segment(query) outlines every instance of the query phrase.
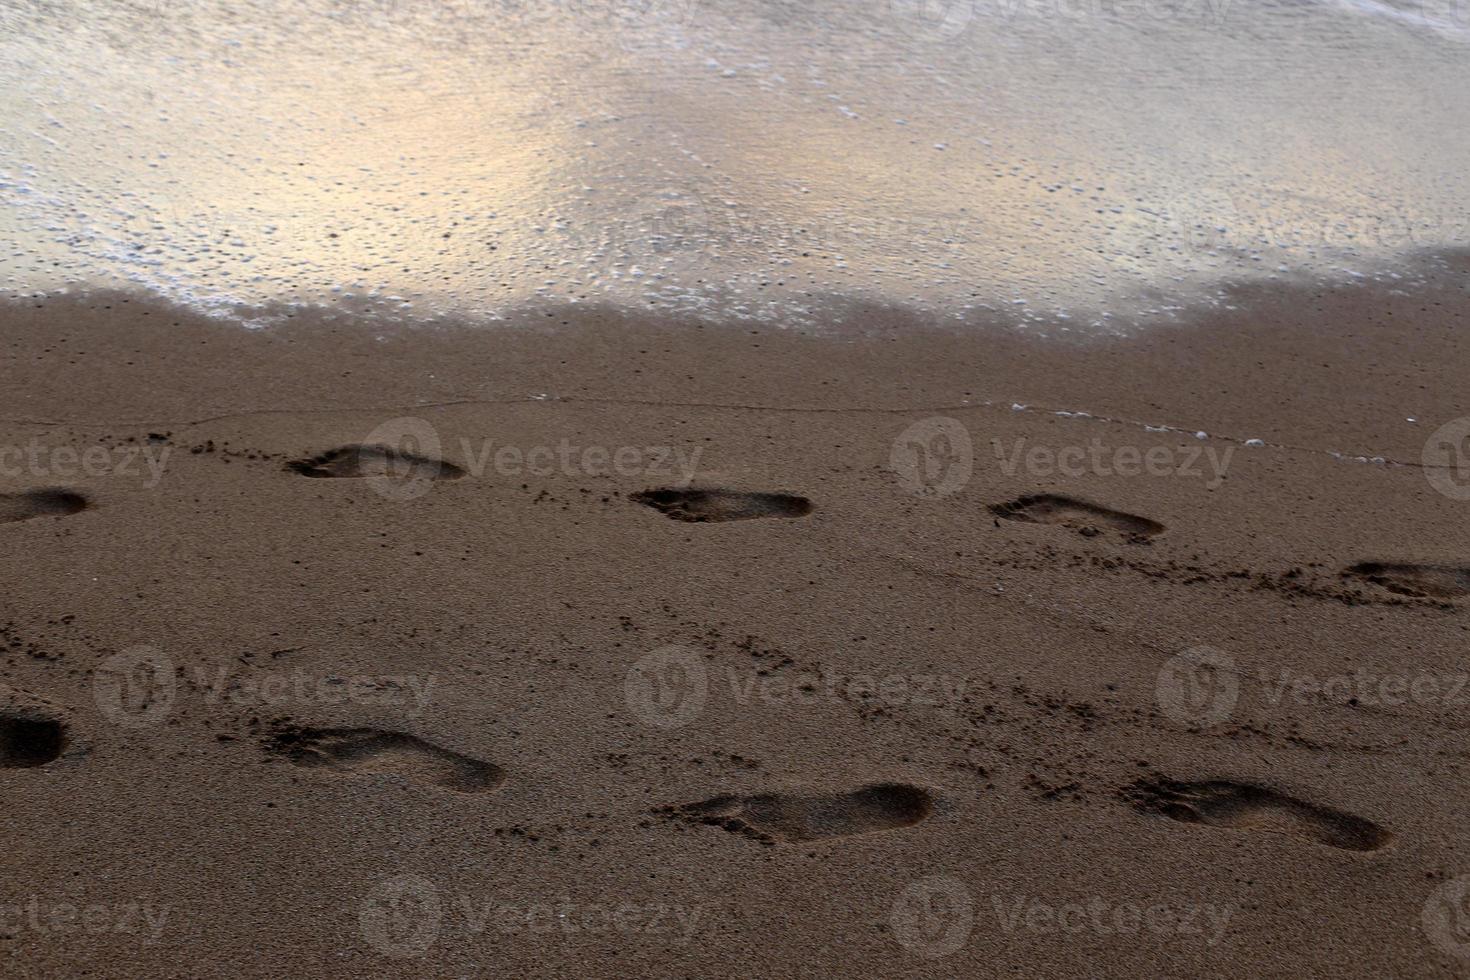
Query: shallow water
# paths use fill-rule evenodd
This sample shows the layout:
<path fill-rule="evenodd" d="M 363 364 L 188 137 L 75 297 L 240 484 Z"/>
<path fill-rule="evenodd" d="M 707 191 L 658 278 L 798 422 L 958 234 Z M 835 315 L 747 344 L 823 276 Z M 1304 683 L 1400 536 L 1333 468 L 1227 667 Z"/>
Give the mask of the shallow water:
<path fill-rule="evenodd" d="M 445 312 L 489 316 L 530 301 L 600 301 L 717 316 L 801 319 L 819 297 L 835 294 L 962 314 L 990 308 L 1015 319 L 1067 316 L 1078 328 L 1209 300 L 1220 282 L 1247 277 L 1379 272 L 1413 251 L 1466 241 L 1470 0 L 1282 2 L 1255 0 L 885 0 L 859 4 L 691 0 L 363 2 L 109 0 L 56 4 L 0 2 L 0 69 L 7 81 L 0 119 L 0 230 L 10 241 L 0 279 L 12 291 L 127 282 L 200 306 L 322 301 L 410 316 Z"/>

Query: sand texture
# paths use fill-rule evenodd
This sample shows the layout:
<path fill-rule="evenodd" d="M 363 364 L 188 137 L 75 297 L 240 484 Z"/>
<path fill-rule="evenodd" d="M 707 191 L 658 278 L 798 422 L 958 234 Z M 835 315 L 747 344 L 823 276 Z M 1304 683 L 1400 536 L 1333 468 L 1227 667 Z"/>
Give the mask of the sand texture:
<path fill-rule="evenodd" d="M 1085 341 L 916 324 L 894 309 L 838 308 L 826 335 L 636 319 L 592 309 L 483 328 L 371 326 L 315 315 L 257 332 L 117 295 L 11 302 L 0 311 L 0 444 L 27 453 L 0 457 L 0 783 L 5 798 L 0 950 L 5 976 L 1455 976 L 1470 970 L 1459 877 L 1470 872 L 1466 825 L 1470 618 L 1470 502 L 1453 494 L 1458 469 L 1423 466 L 1430 433 L 1467 413 L 1466 302 L 1454 270 L 1414 291 L 1363 286 L 1240 289 L 1232 306 L 1125 338 Z"/>

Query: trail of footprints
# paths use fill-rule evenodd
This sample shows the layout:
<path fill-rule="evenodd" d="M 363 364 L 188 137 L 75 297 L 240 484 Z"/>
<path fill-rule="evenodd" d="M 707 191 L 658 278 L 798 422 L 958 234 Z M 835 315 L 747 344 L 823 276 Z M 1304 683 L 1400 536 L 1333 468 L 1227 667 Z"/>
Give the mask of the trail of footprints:
<path fill-rule="evenodd" d="M 767 843 L 795 843 L 881 832 L 912 826 L 926 819 L 934 810 L 934 800 L 927 790 L 903 783 L 883 783 L 866 786 L 850 792 L 802 795 L 798 794 L 721 795 L 701 802 L 660 808 L 654 812 L 681 821 L 711 825 Z"/>
<path fill-rule="evenodd" d="M 802 843 L 901 830 L 921 823 L 936 811 L 936 799 L 930 790 L 904 782 L 873 783 L 847 792 L 727 794 L 692 803 L 663 806 L 653 812 L 685 824 L 712 826 L 769 845 Z M 1223 780 L 1188 782 L 1157 779 L 1140 781 L 1119 792 L 1135 809 L 1183 823 L 1231 830 L 1276 833 L 1348 851 L 1371 852 L 1385 847 L 1394 837 L 1387 829 L 1353 814 L 1313 804 L 1262 786 Z M 410 734 L 367 727 L 319 728 L 280 724 L 263 740 L 266 751 L 302 768 L 343 775 L 393 776 L 411 783 L 463 794 L 487 793 L 501 787 L 506 775 L 499 766 L 451 750 Z M 36 768 L 58 760 L 69 742 L 63 722 L 35 711 L 0 711 L 0 768 Z"/>
<path fill-rule="evenodd" d="M 905 783 L 885 782 L 837 792 L 726 794 L 701 801 L 660 807 L 654 812 L 679 823 L 714 827 L 770 845 L 800 843 L 896 831 L 916 826 L 934 813 L 937 801 L 929 790 Z M 1348 851 L 1371 852 L 1386 846 L 1394 835 L 1367 819 L 1298 799 L 1263 786 L 1221 780 L 1191 781 L 1154 780 L 1137 782 L 1119 793 L 1136 810 L 1183 823 L 1234 831 L 1273 833 Z M 316 728 L 282 724 L 263 741 L 267 752 L 302 768 L 345 776 L 384 775 L 455 793 L 478 794 L 496 790 L 506 779 L 501 767 L 453 751 L 410 734 L 365 727 Z M 656 488 L 633 494 L 630 499 L 678 522 L 707 523 L 808 516 L 814 508 L 809 498 L 793 494 L 710 488 Z M 1088 537 L 1114 533 L 1128 543 L 1147 543 L 1165 532 L 1165 526 L 1154 520 L 1064 495 L 1036 494 L 989 506 L 996 520 L 1062 527 Z M 351 444 L 285 464 L 289 471 L 312 479 L 391 479 L 458 480 L 466 471 L 452 463 L 385 446 Z M 1470 596 L 1470 566 L 1377 562 L 1361 562 L 1345 569 L 1343 575 L 1403 596 L 1454 599 Z M 0 768 L 35 768 L 59 759 L 68 743 L 64 724 L 29 711 L 0 713 Z M 76 514 L 92 506 L 87 496 L 61 487 L 0 494 L 0 524 Z"/>
<path fill-rule="evenodd" d="M 505 779 L 502 770 L 493 764 L 469 757 L 408 734 L 369 728 L 309 728 L 283 725 L 267 739 L 266 750 L 304 768 L 321 768 L 341 773 L 390 775 L 460 793 L 483 793 L 497 788 Z"/>
<path fill-rule="evenodd" d="M 1024 496 L 1008 502 L 991 506 L 990 511 L 999 518 L 1017 522 L 1060 525 L 1088 537 L 1111 531 L 1120 535 L 1129 542 L 1143 543 L 1163 533 L 1165 526 L 1150 519 L 1115 510 L 1074 498 L 1051 494 Z"/>
<path fill-rule="evenodd" d="M 716 488 L 667 487 L 649 489 L 632 494 L 629 499 L 679 522 L 714 523 L 761 519 L 806 517 L 814 511 L 812 500 L 801 495 Z M 1078 498 L 1058 494 L 1044 493 L 1027 495 L 988 507 L 995 520 L 1062 527 L 1089 538 L 1112 533 L 1131 544 L 1146 544 L 1165 533 L 1167 526 L 1157 521 Z M 404 449 L 374 444 L 348 444 L 286 463 L 286 470 L 311 479 L 366 479 L 452 481 L 463 478 L 467 471 L 452 463 Z M 1341 574 L 1345 580 L 1365 583 L 1395 595 L 1417 599 L 1454 600 L 1470 597 L 1470 565 L 1367 561 L 1348 566 Z M 0 494 L 0 524 L 76 514 L 93 506 L 88 497 L 77 491 L 55 487 Z"/>
<path fill-rule="evenodd" d="M 288 462 L 285 468 L 300 475 L 311 478 L 343 478 L 350 479 L 379 478 L 388 479 L 457 480 L 465 475 L 465 470 L 453 464 L 389 446 L 352 444 L 332 449 L 315 456 Z"/>
<path fill-rule="evenodd" d="M 669 820 L 718 828 L 768 845 L 795 844 L 895 831 L 915 826 L 934 814 L 937 800 L 929 789 L 906 783 L 884 781 L 844 792 L 727 794 L 692 803 L 661 806 L 653 812 Z M 1343 850 L 1369 852 L 1384 848 L 1394 837 L 1387 829 L 1353 814 L 1313 804 L 1262 786 L 1223 780 L 1188 782 L 1157 779 L 1137 782 L 1119 792 L 1135 809 L 1183 823 L 1232 830 L 1280 834 Z M 301 768 L 346 776 L 389 776 L 433 788 L 463 794 L 487 793 L 501 787 L 506 775 L 499 766 L 451 750 L 410 734 L 367 727 L 318 728 L 279 724 L 262 742 L 267 752 Z M 69 739 L 63 722 L 36 712 L 0 711 L 0 769 L 35 768 L 60 759 Z"/>
<path fill-rule="evenodd" d="M 747 492 L 718 489 L 687 489 L 669 488 L 644 491 L 631 496 L 634 502 L 653 508 L 673 520 L 696 523 L 733 521 L 763 518 L 793 518 L 807 516 L 812 510 L 812 503 L 805 497 L 782 493 Z"/>
<path fill-rule="evenodd" d="M 1379 586 L 1399 595 L 1418 598 L 1459 599 L 1470 595 L 1470 566 L 1460 566 L 1402 563 L 1363 562 L 1349 567 L 1344 573 L 1346 577 L 1359 579 Z"/>
<path fill-rule="evenodd" d="M 0 714 L 0 768 L 33 768 L 45 765 L 58 759 L 66 748 L 67 740 L 65 727 L 60 720 L 32 711 L 8 711 Z"/>
<path fill-rule="evenodd" d="M 1354 851 L 1373 851 L 1385 847 L 1393 835 L 1375 823 L 1348 813 L 1312 804 L 1261 786 L 1222 780 L 1191 782 L 1156 780 L 1137 783 L 1122 793 L 1136 808 L 1181 822 L 1235 830 L 1277 833 L 1336 848 Z"/>
<path fill-rule="evenodd" d="M 16 493 L 0 494 L 0 524 L 19 522 L 46 516 L 63 516 L 77 513 L 89 507 L 89 500 L 83 494 L 60 488 L 40 488 Z"/>

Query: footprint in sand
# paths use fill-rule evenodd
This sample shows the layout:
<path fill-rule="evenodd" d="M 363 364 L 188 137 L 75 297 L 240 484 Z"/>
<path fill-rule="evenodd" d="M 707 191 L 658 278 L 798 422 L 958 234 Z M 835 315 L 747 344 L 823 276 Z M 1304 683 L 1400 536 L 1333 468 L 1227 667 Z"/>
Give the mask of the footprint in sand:
<path fill-rule="evenodd" d="M 291 727 L 278 730 L 266 743 L 267 750 L 284 756 L 295 765 L 306 768 L 324 768 L 342 772 L 397 775 L 409 780 L 463 793 L 478 793 L 493 790 L 503 781 L 503 771 L 495 765 L 468 757 L 407 734 L 368 728 L 342 728 L 324 729 Z"/>
<path fill-rule="evenodd" d="M 649 490 L 633 494 L 630 499 L 655 509 L 672 519 L 687 522 L 715 522 L 765 518 L 796 518 L 809 514 L 814 507 L 807 498 L 790 494 L 734 491 L 721 489 L 670 489 Z"/>
<path fill-rule="evenodd" d="M 1365 580 L 1400 595 L 1422 598 L 1455 599 L 1470 596 L 1470 567 L 1462 566 L 1401 563 L 1362 562 L 1345 569 L 1344 575 Z"/>
<path fill-rule="evenodd" d="M 1342 849 L 1358 851 L 1374 851 L 1386 845 L 1393 836 L 1389 831 L 1363 818 L 1298 800 L 1264 787 L 1227 781 L 1180 782 L 1161 780 L 1139 782 L 1124 791 L 1124 796 L 1140 810 L 1157 813 L 1177 821 L 1238 830 L 1253 830 L 1284 834 Z"/>
<path fill-rule="evenodd" d="M 39 517 L 71 515 L 86 509 L 89 505 L 88 499 L 82 494 L 59 488 L 44 488 L 9 494 L 0 494 L 0 524 L 21 521 Z"/>
<path fill-rule="evenodd" d="M 771 844 L 802 842 L 886 831 L 911 826 L 927 818 L 933 811 L 933 799 L 927 791 L 909 784 L 873 784 L 848 793 L 809 795 L 766 794 L 749 796 L 725 795 L 701 802 L 661 808 L 658 812 L 678 820 L 715 826 Z"/>
<path fill-rule="evenodd" d="M 66 745 L 65 726 L 58 720 L 26 712 L 0 712 L 0 768 L 30 768 L 44 765 L 59 758 Z"/>
<path fill-rule="evenodd" d="M 333 449 L 313 457 L 287 462 L 286 469 L 310 478 L 386 478 L 396 480 L 457 480 L 465 475 L 465 471 L 454 464 L 386 446 L 376 445 L 350 445 Z"/>
<path fill-rule="evenodd" d="M 1024 496 L 1012 501 L 991 506 L 990 510 L 998 517 L 1017 522 L 1060 525 L 1090 537 L 1109 530 L 1117 532 L 1130 542 L 1144 542 L 1162 533 L 1165 529 L 1165 525 L 1146 518 L 1110 509 L 1081 500 L 1060 495 L 1040 494 Z"/>

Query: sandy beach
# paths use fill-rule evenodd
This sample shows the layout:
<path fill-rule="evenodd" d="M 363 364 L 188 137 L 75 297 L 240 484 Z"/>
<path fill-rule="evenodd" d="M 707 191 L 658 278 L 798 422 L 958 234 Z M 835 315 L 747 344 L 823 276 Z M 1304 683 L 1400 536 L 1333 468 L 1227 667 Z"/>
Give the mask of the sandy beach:
<path fill-rule="evenodd" d="M 397 325 L 303 310 L 259 331 L 123 292 L 9 299 L 0 310 L 4 683 L 0 744 L 9 846 L 0 891 L 6 976 L 1452 976 L 1465 974 L 1466 614 L 1470 583 L 1466 466 L 1454 441 L 1469 364 L 1463 255 L 1426 258 L 1421 281 L 1245 285 L 1171 326 L 1089 339 L 929 321 L 896 307 L 834 303 L 821 331 L 719 326 L 584 307 L 540 309 L 499 325 Z"/>
<path fill-rule="evenodd" d="M 1406 978 L 1470 976 L 1470 396 L 1470 13 L 1454 0 L 220 0 L 0 1 L 0 828 L 0 977 L 235 978 Z"/>

